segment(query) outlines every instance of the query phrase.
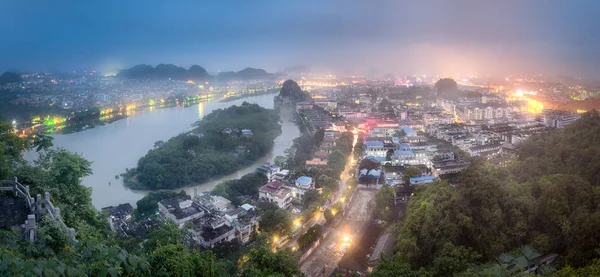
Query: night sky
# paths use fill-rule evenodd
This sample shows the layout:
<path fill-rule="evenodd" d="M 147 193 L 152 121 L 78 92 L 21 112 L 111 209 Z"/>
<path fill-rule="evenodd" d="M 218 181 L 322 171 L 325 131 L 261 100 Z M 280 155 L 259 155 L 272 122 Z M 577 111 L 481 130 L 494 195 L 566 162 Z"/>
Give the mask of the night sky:
<path fill-rule="evenodd" d="M 29 70 L 97 70 L 106 71 L 140 64 L 172 63 L 187 67 L 193 64 L 201 65 L 211 73 L 227 70 L 239 70 L 249 66 L 266 69 L 272 72 L 296 65 L 304 65 L 323 70 L 334 70 L 340 73 L 362 73 L 373 67 L 384 73 L 457 75 L 473 73 L 495 75 L 526 73 L 561 74 L 574 76 L 600 77 L 600 1 L 560 1 L 556 0 L 520 1 L 344 1 L 325 0 L 317 1 L 128 1 L 54 1 L 4 0 L 0 5 L 0 72 L 9 69 Z"/>

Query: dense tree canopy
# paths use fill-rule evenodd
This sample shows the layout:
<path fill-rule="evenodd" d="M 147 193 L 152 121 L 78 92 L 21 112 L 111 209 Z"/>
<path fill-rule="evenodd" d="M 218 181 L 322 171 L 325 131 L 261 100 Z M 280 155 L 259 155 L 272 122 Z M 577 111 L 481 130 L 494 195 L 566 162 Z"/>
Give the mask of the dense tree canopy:
<path fill-rule="evenodd" d="M 414 198 L 409 202 L 405 221 L 398 236 L 396 262 L 409 264 L 412 268 L 425 267 L 434 276 L 458 276 L 464 273 L 471 264 L 493 262 L 498 255 L 526 245 L 531 245 L 541 253 L 556 253 L 560 256 L 555 264 L 559 269 L 556 276 L 584 276 L 597 269 L 597 260 L 600 255 L 600 194 L 598 179 L 600 173 L 599 158 L 594 153 L 600 151 L 600 116 L 595 112 L 590 112 L 568 127 L 532 137 L 521 144 L 516 161 L 507 168 L 501 168 L 476 160 L 471 167 L 462 172 L 462 181 L 453 187 L 442 181 L 417 188 Z"/>
<path fill-rule="evenodd" d="M 265 109 L 255 104 L 244 103 L 240 106 L 232 106 L 223 110 L 219 109 L 206 116 L 202 120 L 197 122 L 196 126 L 192 132 L 181 134 L 169 140 L 163 144 L 159 143 L 138 161 L 137 167 L 131 170 L 125 174 L 125 182 L 129 187 L 148 189 L 165 189 L 182 187 L 194 183 L 201 183 L 213 177 L 231 173 L 242 167 L 250 164 L 267 153 L 273 147 L 273 141 L 280 133 L 279 117 L 276 111 Z M 242 129 L 250 129 L 252 133 L 251 137 L 241 135 Z"/>
<path fill-rule="evenodd" d="M 288 234 L 291 226 L 289 214 L 284 210 L 279 208 L 276 204 L 269 202 L 262 202 L 257 206 L 261 212 L 261 217 L 259 223 L 260 229 L 265 232 L 269 234 L 280 235 L 280 236 Z"/>

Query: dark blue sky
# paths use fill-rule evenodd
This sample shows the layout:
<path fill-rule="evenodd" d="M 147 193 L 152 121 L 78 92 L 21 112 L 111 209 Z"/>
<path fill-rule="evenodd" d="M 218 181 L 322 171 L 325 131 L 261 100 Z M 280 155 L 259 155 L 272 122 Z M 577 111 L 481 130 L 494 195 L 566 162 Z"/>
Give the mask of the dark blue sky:
<path fill-rule="evenodd" d="M 487 74 L 532 73 L 580 75 L 590 77 L 600 75 L 600 1 L 519 0 L 509 1 L 357 1 L 348 0 L 260 1 L 129 1 L 82 1 L 6 0 L 0 6 L 0 71 L 11 68 L 26 70 L 79 70 L 86 69 L 107 70 L 140 64 L 174 63 L 183 66 L 198 64 L 213 72 L 224 70 L 239 70 L 247 66 L 259 67 L 272 71 L 299 64 L 318 68 L 349 72 L 360 72 L 375 67 L 381 72 L 429 74 Z"/>

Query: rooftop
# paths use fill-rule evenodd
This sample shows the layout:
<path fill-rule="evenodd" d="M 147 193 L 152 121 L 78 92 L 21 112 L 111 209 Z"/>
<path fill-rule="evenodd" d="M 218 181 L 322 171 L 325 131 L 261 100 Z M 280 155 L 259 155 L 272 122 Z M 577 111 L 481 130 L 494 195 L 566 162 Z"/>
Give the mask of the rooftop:
<path fill-rule="evenodd" d="M 128 215 L 132 213 L 134 209 L 129 203 L 124 203 L 126 204 L 121 204 L 117 206 L 111 206 L 103 208 L 100 210 L 110 216 L 121 217 Z"/>
<path fill-rule="evenodd" d="M 384 145 L 384 143 L 380 141 L 365 141 L 365 145 L 368 147 L 383 147 Z"/>
<path fill-rule="evenodd" d="M 432 176 L 420 176 L 422 177 L 418 177 L 410 178 L 410 183 L 419 182 L 427 181 L 431 181 L 437 178 L 438 177 Z"/>
<path fill-rule="evenodd" d="M 271 192 L 269 193 L 274 193 L 282 187 L 282 183 L 281 182 L 277 180 L 272 180 L 274 181 L 271 181 L 265 185 L 264 185 L 259 189 L 262 191 Z"/>
<path fill-rule="evenodd" d="M 296 183 L 303 186 L 310 186 L 310 185 L 312 182 L 312 178 L 307 176 L 302 176 L 296 179 Z"/>

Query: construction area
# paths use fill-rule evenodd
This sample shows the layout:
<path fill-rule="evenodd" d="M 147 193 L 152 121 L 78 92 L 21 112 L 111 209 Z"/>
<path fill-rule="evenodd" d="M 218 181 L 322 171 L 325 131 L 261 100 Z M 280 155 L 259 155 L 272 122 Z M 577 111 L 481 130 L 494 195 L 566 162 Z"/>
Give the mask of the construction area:
<path fill-rule="evenodd" d="M 339 225 L 324 239 L 322 239 L 318 247 L 314 249 L 308 258 L 301 263 L 301 271 L 308 276 L 330 276 L 333 271 L 337 268 L 340 260 L 348 254 L 354 253 L 353 249 L 361 247 L 356 244 L 371 225 L 371 221 L 375 207 L 375 190 L 357 190 L 352 197 L 349 204 Z"/>
<path fill-rule="evenodd" d="M 345 218 L 348 221 L 370 221 L 373 215 L 374 210 L 376 205 L 375 200 L 375 196 L 376 190 L 358 189 L 353 195 L 350 200 L 348 207 L 344 212 Z"/>

